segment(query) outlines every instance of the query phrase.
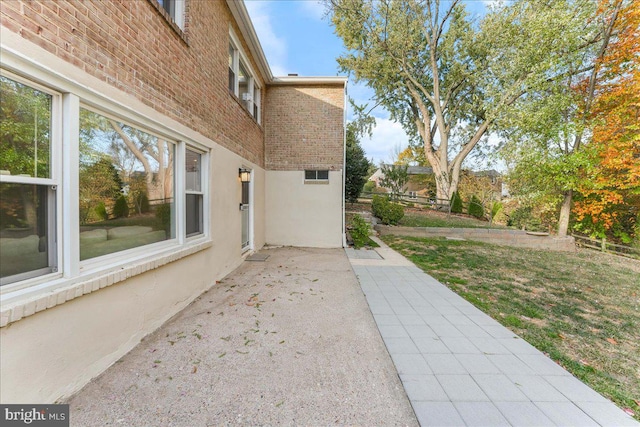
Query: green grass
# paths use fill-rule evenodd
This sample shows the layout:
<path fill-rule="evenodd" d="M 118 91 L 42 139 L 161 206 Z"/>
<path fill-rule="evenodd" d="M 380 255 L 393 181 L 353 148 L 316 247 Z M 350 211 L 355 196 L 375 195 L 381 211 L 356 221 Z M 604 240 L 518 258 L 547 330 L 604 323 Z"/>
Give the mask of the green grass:
<path fill-rule="evenodd" d="M 397 225 L 411 227 L 436 227 L 459 228 L 504 228 L 504 226 L 497 225 L 495 224 L 490 227 L 489 222 L 461 216 L 457 216 L 453 214 L 449 215 L 438 212 L 428 211 L 418 213 L 407 212 Z"/>
<path fill-rule="evenodd" d="M 424 270 L 548 355 L 576 376 L 623 408 L 630 408 L 640 420 L 640 408 L 637 403 L 640 398 L 640 265 L 638 261 L 587 250 L 575 253 L 553 252 L 499 246 L 476 242 L 384 236 L 383 240 Z"/>

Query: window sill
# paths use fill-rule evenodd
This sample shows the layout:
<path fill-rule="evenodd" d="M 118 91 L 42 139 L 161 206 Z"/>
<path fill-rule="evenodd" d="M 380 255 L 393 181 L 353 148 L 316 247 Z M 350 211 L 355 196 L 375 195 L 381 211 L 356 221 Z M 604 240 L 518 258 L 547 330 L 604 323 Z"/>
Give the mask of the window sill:
<path fill-rule="evenodd" d="M 101 289 L 107 287 L 181 259 L 206 249 L 213 245 L 211 240 L 190 244 L 178 250 L 174 247 L 134 262 L 114 267 L 81 277 L 70 279 L 57 279 L 48 284 L 46 288 L 34 295 L 26 295 L 22 298 L 17 296 L 13 299 L 11 293 L 2 296 L 2 305 L 0 309 L 0 328 L 4 327 L 39 312 Z"/>
<path fill-rule="evenodd" d="M 233 92 L 230 90 L 228 90 L 229 95 L 233 98 L 235 102 L 239 105 L 245 114 L 257 125 L 261 128 L 262 128 L 262 126 L 261 122 L 256 119 L 251 113 L 243 104 L 239 97 Z"/>
<path fill-rule="evenodd" d="M 329 180 L 304 180 L 304 184 L 307 185 L 307 184 L 316 185 L 327 185 L 329 184 Z"/>

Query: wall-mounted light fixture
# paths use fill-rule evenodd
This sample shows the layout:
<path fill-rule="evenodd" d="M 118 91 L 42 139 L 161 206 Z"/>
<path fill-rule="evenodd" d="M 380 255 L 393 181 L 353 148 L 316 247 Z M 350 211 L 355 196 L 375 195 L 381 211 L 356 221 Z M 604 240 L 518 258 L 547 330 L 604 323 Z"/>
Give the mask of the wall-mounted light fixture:
<path fill-rule="evenodd" d="M 246 169 L 240 168 L 239 171 L 239 177 L 241 182 L 246 183 L 250 182 L 251 176 L 251 171 Z"/>

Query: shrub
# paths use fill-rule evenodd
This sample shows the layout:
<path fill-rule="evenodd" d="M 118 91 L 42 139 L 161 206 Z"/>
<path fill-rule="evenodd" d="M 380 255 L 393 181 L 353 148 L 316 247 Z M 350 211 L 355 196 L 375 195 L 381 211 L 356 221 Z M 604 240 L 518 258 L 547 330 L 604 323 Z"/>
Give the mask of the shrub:
<path fill-rule="evenodd" d="M 463 205 L 462 200 L 458 192 L 457 191 L 452 195 L 451 202 L 451 212 L 454 213 L 462 213 L 463 209 Z"/>
<path fill-rule="evenodd" d="M 364 193 L 369 193 L 373 192 L 376 186 L 376 183 L 373 181 L 367 181 L 364 185 L 362 191 Z"/>
<path fill-rule="evenodd" d="M 353 240 L 354 246 L 357 249 L 364 246 L 368 242 L 369 229 L 369 225 L 362 216 L 357 214 L 352 218 L 351 229 L 351 236 Z"/>
<path fill-rule="evenodd" d="M 402 205 L 394 203 L 391 203 L 387 197 L 375 195 L 372 202 L 372 211 L 375 216 L 379 218 L 383 224 L 392 225 L 396 225 L 404 215 L 404 209 Z"/>
<path fill-rule="evenodd" d="M 116 218 L 128 217 L 129 213 L 129 209 L 127 201 L 124 195 L 120 195 L 116 200 L 115 204 L 113 208 L 113 216 Z"/>
<path fill-rule="evenodd" d="M 164 204 L 157 205 L 155 209 L 155 215 L 158 220 L 160 224 L 161 229 L 167 233 L 167 237 L 171 236 L 171 203 L 162 203 Z"/>
<path fill-rule="evenodd" d="M 477 218 L 483 218 L 484 216 L 484 209 L 482 203 L 479 198 L 474 195 L 473 195 L 470 201 L 468 209 L 468 213 L 473 216 Z"/>
<path fill-rule="evenodd" d="M 381 218 L 382 212 L 384 208 L 383 207 L 386 201 L 388 204 L 388 200 L 386 196 L 376 195 L 374 195 L 372 199 L 372 211 L 373 215 L 379 218 Z"/>
<path fill-rule="evenodd" d="M 96 215 L 102 220 L 108 220 L 108 215 L 104 202 L 99 202 L 97 206 L 95 208 Z"/>

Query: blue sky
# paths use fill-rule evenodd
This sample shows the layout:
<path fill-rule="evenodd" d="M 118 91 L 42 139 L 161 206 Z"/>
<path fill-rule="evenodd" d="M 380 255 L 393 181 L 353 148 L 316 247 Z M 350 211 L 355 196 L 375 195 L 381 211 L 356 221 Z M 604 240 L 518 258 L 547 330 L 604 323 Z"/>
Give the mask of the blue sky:
<path fill-rule="evenodd" d="M 341 39 L 335 35 L 329 20 L 324 15 L 324 6 L 316 0 L 244 0 L 274 76 L 280 76 L 295 72 L 301 76 L 333 76 L 340 75 L 336 58 L 345 52 Z M 372 138 L 364 138 L 360 141 L 368 157 L 377 163 L 390 161 L 394 150 L 406 148 L 407 138 L 400 125 L 389 120 L 388 112 L 378 106 L 373 113 L 376 118 L 376 126 Z M 349 96 L 359 104 L 369 103 L 372 92 L 362 84 L 357 85 L 350 81 L 348 88 Z M 478 1 L 466 1 L 467 9 L 473 14 L 482 14 L 490 0 Z"/>

